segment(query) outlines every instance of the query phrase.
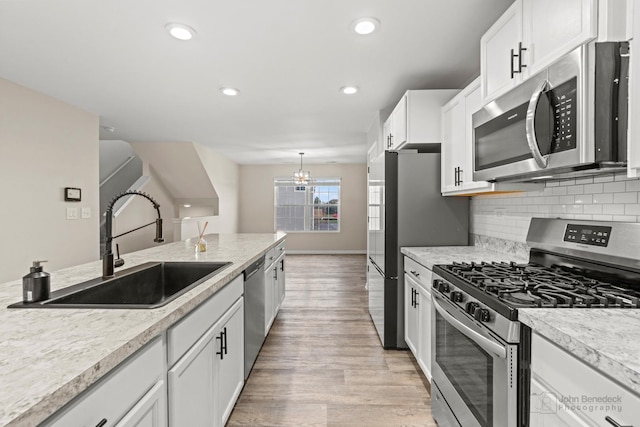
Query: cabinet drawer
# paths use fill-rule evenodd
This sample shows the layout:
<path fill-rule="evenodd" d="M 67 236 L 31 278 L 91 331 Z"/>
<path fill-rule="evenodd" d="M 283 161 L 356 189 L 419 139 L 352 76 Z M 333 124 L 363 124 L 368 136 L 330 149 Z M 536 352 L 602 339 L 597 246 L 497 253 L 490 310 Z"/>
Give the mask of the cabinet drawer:
<path fill-rule="evenodd" d="M 103 418 L 107 420 L 105 427 L 114 426 L 153 386 L 163 374 L 164 366 L 164 353 L 162 338 L 158 338 L 148 344 L 122 363 L 103 378 L 44 423 L 45 427 L 96 426 Z"/>
<path fill-rule="evenodd" d="M 204 302 L 192 312 L 170 328 L 167 333 L 168 339 L 168 366 L 170 367 L 219 319 L 237 299 L 241 297 L 244 291 L 243 275 L 239 275 L 210 298 Z"/>
<path fill-rule="evenodd" d="M 576 424 L 571 421 L 564 421 L 569 425 L 602 426 L 611 425 L 604 420 L 607 415 L 621 425 L 632 425 L 640 419 L 640 397 L 579 359 L 539 335 L 532 333 L 531 358 L 532 387 L 531 392 L 531 427 L 549 425 L 554 420 L 569 420 L 580 419 L 583 424 Z"/>
<path fill-rule="evenodd" d="M 404 270 L 407 275 L 417 281 L 428 292 L 430 292 L 431 286 L 432 271 L 426 267 L 418 263 L 405 255 L 404 260 Z"/>

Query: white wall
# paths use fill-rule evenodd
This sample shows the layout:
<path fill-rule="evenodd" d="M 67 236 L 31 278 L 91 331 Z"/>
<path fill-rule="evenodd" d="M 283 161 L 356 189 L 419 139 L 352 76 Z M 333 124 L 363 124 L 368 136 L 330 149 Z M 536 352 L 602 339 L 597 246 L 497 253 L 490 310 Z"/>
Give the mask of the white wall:
<path fill-rule="evenodd" d="M 44 269 L 50 271 L 99 259 L 98 126 L 98 117 L 57 100 L 0 78 L 0 194 L 2 198 L 0 213 L 2 232 L 0 243 L 0 282 L 17 279 L 28 273 L 32 260 L 49 260 Z M 91 207 L 92 215 L 90 219 L 66 220 L 67 207 L 78 208 L 79 218 L 81 207 Z M 63 187 L 78 187 L 82 189 L 82 201 L 78 203 L 64 201 Z"/>
<path fill-rule="evenodd" d="M 525 242 L 531 217 L 554 217 L 573 219 L 613 221 L 640 222 L 640 180 L 635 178 L 626 178 L 626 172 L 586 178 L 547 182 L 544 189 L 540 191 L 498 195 L 474 196 L 471 201 L 471 233 L 478 235 L 521 242 Z"/>
<path fill-rule="evenodd" d="M 194 144 L 201 161 L 213 185 L 218 196 L 218 210 L 216 220 L 209 220 L 208 233 L 236 233 L 239 229 L 239 201 L 240 181 L 240 166 L 236 163 L 222 155 L 208 148 L 198 144 Z"/>
<path fill-rule="evenodd" d="M 287 249 L 295 251 L 321 252 L 366 252 L 367 222 L 367 176 L 365 164 L 337 164 L 309 165 L 305 164 L 305 170 L 309 170 L 313 178 L 330 177 L 342 177 L 340 207 L 341 231 L 337 233 L 322 232 L 300 233 L 289 233 L 287 237 Z M 274 178 L 291 176 L 300 166 L 291 163 L 290 165 L 240 165 L 240 232 L 259 233 L 275 231 L 274 214 Z"/>

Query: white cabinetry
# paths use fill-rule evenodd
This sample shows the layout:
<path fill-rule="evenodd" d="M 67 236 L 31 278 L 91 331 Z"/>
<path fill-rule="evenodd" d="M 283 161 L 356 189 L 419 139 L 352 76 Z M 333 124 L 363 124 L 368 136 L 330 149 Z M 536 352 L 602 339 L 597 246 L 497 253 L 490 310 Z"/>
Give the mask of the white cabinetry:
<path fill-rule="evenodd" d="M 168 330 L 168 352 L 169 360 L 168 387 L 169 425 L 174 426 L 223 426 L 231 412 L 244 383 L 244 330 L 243 277 L 239 276 L 186 317 Z"/>
<path fill-rule="evenodd" d="M 464 89 L 450 101 L 442 107 L 442 144 L 441 167 L 441 191 L 443 195 L 468 195 L 501 191 L 530 191 L 542 188 L 544 184 L 516 183 L 490 183 L 486 181 L 473 181 L 473 130 L 472 115 L 481 108 L 480 77 Z"/>
<path fill-rule="evenodd" d="M 265 258 L 265 338 L 267 336 L 278 313 L 285 296 L 285 274 L 284 269 L 285 249 L 284 242 L 269 250 Z"/>
<path fill-rule="evenodd" d="M 405 340 L 427 379 L 431 382 L 431 332 L 432 328 L 431 309 L 431 295 L 430 288 L 432 271 L 407 257 L 404 257 L 405 301 L 404 307 L 405 315 L 404 319 L 405 325 Z"/>
<path fill-rule="evenodd" d="M 458 90 L 410 90 L 405 93 L 383 125 L 384 149 L 389 150 L 397 150 L 408 144 L 440 143 L 440 108 L 458 92 Z"/>
<path fill-rule="evenodd" d="M 617 425 L 626 426 L 634 425 L 640 418 L 640 396 L 615 382 L 584 362 L 537 334 L 533 332 L 531 346 L 531 368 L 530 427 L 540 427 L 613 426 Z"/>
<path fill-rule="evenodd" d="M 517 0 L 481 38 L 481 56 L 482 98 L 484 104 L 538 72 L 568 52 L 596 37 L 598 25 L 597 12 L 598 0 Z"/>
<path fill-rule="evenodd" d="M 102 422 L 109 426 L 144 426 L 161 427 L 167 425 L 166 414 L 166 389 L 164 381 L 164 347 L 162 338 L 157 338 L 130 357 L 86 391 L 42 424 L 47 427 L 88 426 L 95 426 Z"/>
<path fill-rule="evenodd" d="M 638 116 L 640 112 L 640 58 L 637 53 L 640 52 L 640 5 L 636 4 L 634 8 L 633 2 L 630 2 L 631 16 L 631 26 L 630 30 L 632 37 L 630 44 L 631 55 L 630 60 L 629 93 L 629 116 L 628 153 L 628 177 L 640 177 L 640 121 L 631 119 Z"/>

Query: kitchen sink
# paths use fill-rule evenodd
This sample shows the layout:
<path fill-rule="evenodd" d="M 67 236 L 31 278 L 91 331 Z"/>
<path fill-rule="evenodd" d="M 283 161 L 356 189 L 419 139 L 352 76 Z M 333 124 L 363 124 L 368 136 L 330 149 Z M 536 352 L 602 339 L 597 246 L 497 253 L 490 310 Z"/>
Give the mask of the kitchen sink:
<path fill-rule="evenodd" d="M 56 291 L 52 292 L 49 299 L 33 303 L 15 303 L 8 308 L 124 308 L 132 309 L 160 307 L 175 299 L 211 277 L 233 263 L 229 262 L 149 262 L 144 264 L 117 272 L 115 277 L 107 279 L 97 278 Z"/>

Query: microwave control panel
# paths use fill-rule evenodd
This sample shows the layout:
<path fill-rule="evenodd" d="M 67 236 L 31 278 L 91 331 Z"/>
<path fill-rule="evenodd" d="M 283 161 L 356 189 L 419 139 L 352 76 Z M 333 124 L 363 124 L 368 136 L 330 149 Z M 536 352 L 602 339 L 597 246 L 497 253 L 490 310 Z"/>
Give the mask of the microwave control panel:
<path fill-rule="evenodd" d="M 565 231 L 564 241 L 568 242 L 586 244 L 588 245 L 605 247 L 607 246 L 610 238 L 612 227 L 604 226 L 593 226 L 568 224 Z"/>
<path fill-rule="evenodd" d="M 577 99 L 577 76 L 550 90 L 547 94 L 549 101 L 552 106 L 554 127 L 553 131 L 552 142 L 550 149 L 551 152 L 559 152 L 577 148 L 576 122 L 577 120 L 576 111 Z"/>

